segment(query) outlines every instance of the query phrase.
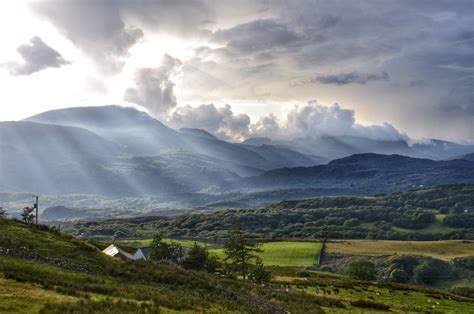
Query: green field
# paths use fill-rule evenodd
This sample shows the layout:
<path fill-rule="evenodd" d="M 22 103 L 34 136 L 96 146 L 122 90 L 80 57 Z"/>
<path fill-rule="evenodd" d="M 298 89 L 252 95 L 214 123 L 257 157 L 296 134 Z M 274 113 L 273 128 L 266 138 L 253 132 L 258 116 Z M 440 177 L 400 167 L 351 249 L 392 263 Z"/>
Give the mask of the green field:
<path fill-rule="evenodd" d="M 322 247 L 322 243 L 318 242 L 294 242 L 285 241 L 281 242 L 273 242 L 263 243 L 259 246 L 264 252 L 257 254 L 263 261 L 265 265 L 272 266 L 281 266 L 302 267 L 311 266 L 317 264 Z M 178 243 L 185 247 L 190 247 L 195 243 L 208 247 L 211 253 L 216 254 L 219 258 L 224 258 L 224 253 L 222 248 L 222 244 L 208 243 L 200 241 L 165 239 L 165 241 L 169 242 L 173 241 Z M 123 240 L 118 243 L 135 247 L 145 247 L 150 245 L 152 239 L 148 239 L 144 240 Z"/>
<path fill-rule="evenodd" d="M 311 266 L 317 264 L 322 247 L 322 243 L 318 242 L 270 242 L 261 244 L 260 248 L 264 251 L 257 255 L 262 259 L 264 264 L 268 266 L 283 266 L 300 267 Z M 224 254 L 223 249 L 214 249 L 210 251 L 222 258 Z"/>
<path fill-rule="evenodd" d="M 326 247 L 327 253 L 336 253 L 354 255 L 368 255 L 372 256 L 397 254 L 404 255 L 423 255 L 445 260 L 450 260 L 455 257 L 458 257 L 474 255 L 474 241 L 460 240 L 432 241 L 402 241 L 380 240 L 342 240 L 338 241 L 330 241 L 326 243 Z"/>

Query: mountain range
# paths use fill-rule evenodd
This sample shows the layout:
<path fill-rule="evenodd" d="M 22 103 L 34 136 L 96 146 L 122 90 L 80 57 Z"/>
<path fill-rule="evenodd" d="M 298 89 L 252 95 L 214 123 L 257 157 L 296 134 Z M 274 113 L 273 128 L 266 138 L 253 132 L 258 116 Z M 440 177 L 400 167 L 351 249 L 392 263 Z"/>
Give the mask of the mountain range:
<path fill-rule="evenodd" d="M 306 195 L 312 190 L 327 191 L 334 193 L 365 194 L 375 191 L 391 191 L 414 187 L 444 183 L 473 183 L 474 177 L 473 147 L 449 142 L 435 141 L 410 146 L 404 141 L 377 141 L 363 138 L 347 137 L 322 138 L 315 144 L 319 148 L 317 157 L 296 144 L 277 143 L 265 138 L 251 138 L 242 143 L 233 143 L 222 140 L 203 130 L 186 128 L 178 130 L 172 129 L 145 113 L 135 109 L 116 106 L 80 107 L 48 111 L 21 121 L 0 122 L 0 190 L 14 192 L 31 192 L 56 195 L 67 194 L 97 194 L 112 197 L 181 196 L 187 193 L 198 193 L 215 196 L 223 193 L 242 194 L 279 189 L 299 191 Z M 427 158 L 438 159 L 456 157 L 452 160 L 435 161 Z M 284 197 L 291 197 L 293 193 L 286 193 Z M 396 154 L 390 156 L 380 154 Z"/>

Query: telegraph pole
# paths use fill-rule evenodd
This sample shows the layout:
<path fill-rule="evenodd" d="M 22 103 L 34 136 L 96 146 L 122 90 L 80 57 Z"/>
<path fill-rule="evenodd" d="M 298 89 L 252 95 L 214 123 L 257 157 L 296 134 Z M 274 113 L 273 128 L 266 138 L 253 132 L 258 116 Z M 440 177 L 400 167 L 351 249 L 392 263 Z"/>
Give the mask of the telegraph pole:
<path fill-rule="evenodd" d="M 36 211 L 36 217 L 35 215 L 36 222 L 36 226 L 38 226 L 38 204 L 39 196 L 35 195 L 37 196 L 33 196 L 31 197 L 35 198 L 35 202 L 33 206 L 33 207 Z"/>

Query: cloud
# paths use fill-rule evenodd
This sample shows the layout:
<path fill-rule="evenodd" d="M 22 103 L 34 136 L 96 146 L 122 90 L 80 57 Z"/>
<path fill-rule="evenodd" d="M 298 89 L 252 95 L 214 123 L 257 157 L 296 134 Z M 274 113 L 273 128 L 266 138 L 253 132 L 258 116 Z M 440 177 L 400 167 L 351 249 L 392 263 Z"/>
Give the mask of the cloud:
<path fill-rule="evenodd" d="M 250 117 L 245 114 L 234 114 L 230 105 L 218 108 L 213 105 L 215 104 L 203 104 L 197 107 L 186 106 L 177 108 L 167 119 L 167 124 L 175 128 L 180 128 L 184 127 L 193 128 L 198 128 L 203 129 L 225 139 L 237 140 L 241 140 L 249 135 Z"/>
<path fill-rule="evenodd" d="M 241 24 L 229 29 L 219 30 L 212 35 L 211 40 L 218 43 L 226 43 L 229 50 L 241 53 L 250 52 L 288 46 L 300 39 L 300 36 L 294 32 L 290 30 L 284 25 L 270 19 L 259 19 L 247 23 Z"/>
<path fill-rule="evenodd" d="M 11 74 L 16 76 L 25 75 L 30 75 L 34 73 L 50 67 L 54 68 L 58 68 L 64 65 L 70 64 L 71 62 L 64 59 L 60 53 L 42 41 L 40 37 L 36 36 L 30 39 L 29 44 L 20 45 L 17 49 L 17 51 L 23 59 L 23 63 L 11 62 L 3 65 L 8 68 Z"/>
<path fill-rule="evenodd" d="M 379 125 L 362 125 L 356 122 L 354 110 L 342 109 L 337 103 L 330 106 L 324 106 L 315 101 L 311 101 L 303 105 L 296 105 L 287 114 L 284 120 L 278 120 L 274 115 L 265 116 L 251 126 L 251 135 L 268 137 L 275 140 L 283 140 L 288 141 L 305 139 L 310 143 L 312 139 L 328 136 L 334 137 L 351 136 L 377 140 L 396 141 L 409 138 L 406 135 L 401 133 L 391 125 L 387 123 Z"/>
<path fill-rule="evenodd" d="M 124 65 L 124 58 L 128 56 L 128 51 L 143 35 L 143 31 L 132 25 L 126 25 L 121 17 L 120 1 L 95 1 L 87 0 L 83 1 L 75 0 L 52 0 L 41 2 L 33 2 L 31 6 L 34 12 L 48 19 L 54 25 L 70 40 L 80 49 L 86 54 L 92 57 L 98 67 L 103 73 L 110 74 L 114 74 L 121 71 Z"/>
<path fill-rule="evenodd" d="M 389 80 L 389 75 L 387 72 L 383 72 L 379 75 L 375 74 L 362 74 L 355 72 L 348 73 L 344 73 L 327 75 L 319 75 L 313 78 L 308 81 L 304 81 L 304 83 L 316 83 L 332 85 L 362 84 L 365 84 L 370 81 L 385 81 Z"/>
<path fill-rule="evenodd" d="M 131 87 L 126 90 L 124 96 L 124 100 L 141 106 L 147 109 L 152 114 L 157 117 L 161 117 L 165 115 L 178 104 L 177 102 L 174 90 L 175 83 L 172 81 L 172 77 L 178 74 L 182 65 L 181 61 L 168 55 L 165 55 L 162 60 L 160 68 L 142 68 L 137 70 L 134 75 L 134 79 L 135 87 Z"/>

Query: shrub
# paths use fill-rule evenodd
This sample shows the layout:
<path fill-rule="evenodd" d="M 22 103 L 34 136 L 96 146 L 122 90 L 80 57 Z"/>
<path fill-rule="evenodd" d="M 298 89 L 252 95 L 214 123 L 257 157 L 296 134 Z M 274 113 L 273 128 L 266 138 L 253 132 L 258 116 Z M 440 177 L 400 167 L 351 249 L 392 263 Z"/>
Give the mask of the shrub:
<path fill-rule="evenodd" d="M 349 276 L 356 279 L 365 280 L 374 280 L 376 277 L 375 267 L 373 263 L 369 261 L 361 260 L 357 260 L 349 263 L 348 266 L 347 272 Z"/>
<path fill-rule="evenodd" d="M 400 269 L 395 269 L 390 273 L 389 278 L 390 280 L 394 282 L 401 283 L 406 283 L 409 281 L 409 277 L 405 271 Z"/>
<path fill-rule="evenodd" d="M 358 307 L 374 309 L 386 311 L 389 310 L 390 307 L 388 305 L 371 301 L 365 300 L 356 300 L 354 301 L 350 301 L 351 305 Z"/>
<path fill-rule="evenodd" d="M 311 273 L 307 271 L 303 271 L 305 270 L 302 271 L 298 271 L 296 274 L 297 277 L 303 278 L 307 278 L 311 277 Z"/>
<path fill-rule="evenodd" d="M 445 262 L 438 260 L 428 260 L 423 262 L 415 268 L 414 273 L 415 278 L 416 282 L 420 283 L 429 284 L 433 283 L 444 277 L 448 277 L 451 273 L 451 268 L 449 264 Z"/>

